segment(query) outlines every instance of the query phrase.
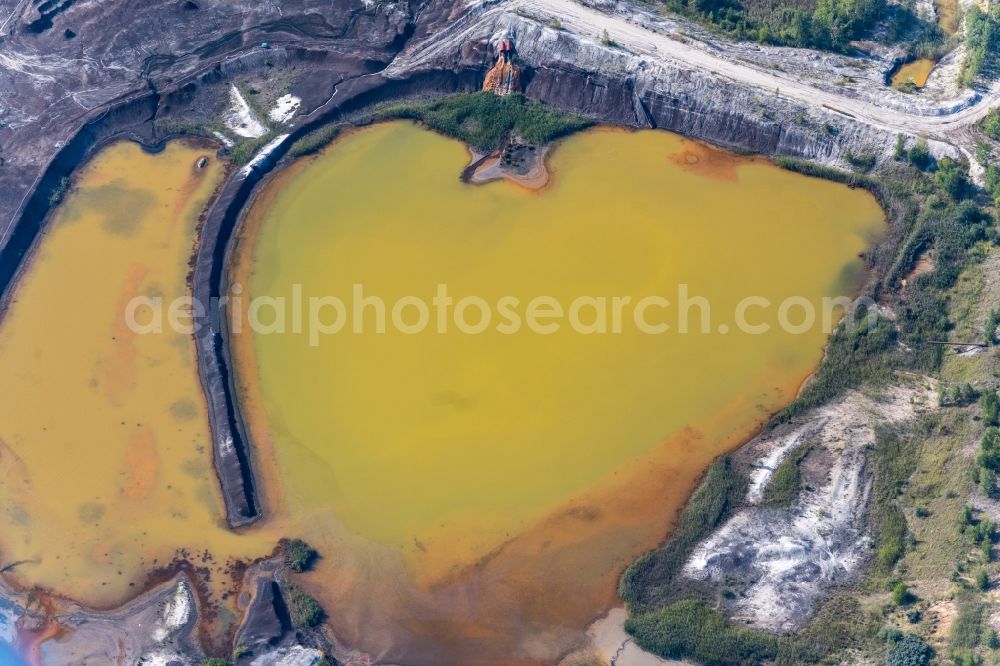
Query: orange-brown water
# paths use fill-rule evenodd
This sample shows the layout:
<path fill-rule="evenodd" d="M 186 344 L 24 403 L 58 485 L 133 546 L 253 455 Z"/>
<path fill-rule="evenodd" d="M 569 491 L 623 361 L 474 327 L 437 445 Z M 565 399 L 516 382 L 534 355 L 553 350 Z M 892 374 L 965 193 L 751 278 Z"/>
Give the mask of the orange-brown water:
<path fill-rule="evenodd" d="M 131 595 L 146 574 L 184 549 L 209 572 L 211 590 L 225 591 L 228 560 L 265 555 L 280 536 L 302 536 L 324 555 L 302 583 L 323 601 L 337 638 L 391 661 L 434 664 L 550 662 L 578 642 L 588 621 L 613 602 L 617 575 L 635 556 L 659 542 L 709 461 L 748 436 L 767 414 L 787 402 L 818 359 L 824 335 L 591 335 L 333 336 L 314 349 L 289 336 L 236 336 L 235 354 L 267 515 L 262 524 L 236 534 L 225 528 L 190 335 L 136 335 L 123 324 L 123 308 L 133 295 L 183 296 L 198 217 L 224 173 L 209 151 L 177 142 L 154 156 L 129 143 L 111 146 L 89 163 L 54 218 L 0 325 L 0 556 L 19 584 L 41 585 L 89 604 L 112 605 Z M 664 133 L 590 132 L 566 141 L 552 154 L 553 183 L 539 194 L 503 182 L 475 188 L 456 179 L 466 156 L 461 145 L 403 123 L 362 130 L 276 176 L 256 199 L 236 252 L 233 277 L 258 294 L 279 293 L 299 276 L 306 289 L 335 291 L 358 279 L 388 299 L 447 281 L 456 294 L 574 296 L 658 293 L 684 278 L 723 321 L 741 293 L 818 295 L 849 292 L 858 285 L 858 253 L 881 227 L 881 213 L 869 195 L 732 156 Z M 462 446 L 437 446 L 446 434 Z"/>
<path fill-rule="evenodd" d="M 190 293 L 186 283 L 199 217 L 226 173 L 212 149 L 173 141 L 159 154 L 145 153 L 137 144 L 121 142 L 103 150 L 77 173 L 74 187 L 53 216 L 0 324 L 0 567 L 18 562 L 6 575 L 22 585 L 38 585 L 91 605 L 111 606 L 138 592 L 147 574 L 167 564 L 185 549 L 220 589 L 230 582 L 224 571 L 229 557 L 256 557 L 269 553 L 279 535 L 260 530 L 237 535 L 226 528 L 218 483 L 213 474 L 211 442 L 205 403 L 196 370 L 193 338 L 180 332 L 139 336 L 126 325 L 125 307 L 133 296 L 160 296 L 167 302 Z"/>
<path fill-rule="evenodd" d="M 921 58 L 902 65 L 893 76 L 891 82 L 893 86 L 898 86 L 910 82 L 918 88 L 922 88 L 926 85 L 928 77 L 936 64 L 934 60 L 927 58 Z"/>

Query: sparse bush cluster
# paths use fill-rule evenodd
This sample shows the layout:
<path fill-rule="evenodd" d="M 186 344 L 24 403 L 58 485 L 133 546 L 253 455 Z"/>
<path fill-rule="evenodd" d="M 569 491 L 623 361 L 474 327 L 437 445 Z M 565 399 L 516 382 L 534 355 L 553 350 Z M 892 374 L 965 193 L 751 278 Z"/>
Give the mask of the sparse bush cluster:
<path fill-rule="evenodd" d="M 627 620 L 625 628 L 643 648 L 665 658 L 679 659 L 686 658 L 701 663 L 720 666 L 771 663 L 777 666 L 799 666 L 803 664 L 822 663 L 830 655 L 841 650 L 860 647 L 874 640 L 874 632 L 857 600 L 846 596 L 834 596 L 819 609 L 812 621 L 797 633 L 778 636 L 764 632 L 730 625 L 723 616 L 702 600 L 690 598 L 680 600 L 660 609 Z"/>
<path fill-rule="evenodd" d="M 318 151 L 334 140 L 339 134 L 341 129 L 340 125 L 328 124 L 311 131 L 306 134 L 294 142 L 289 149 L 289 155 L 296 157 L 312 154 Z"/>
<path fill-rule="evenodd" d="M 851 41 L 860 37 L 876 23 L 883 14 L 886 6 L 884 0 L 798 0 L 777 5 L 760 2 L 738 2 L 734 0 L 666 0 L 669 10 L 695 18 L 733 36 L 752 39 L 765 43 L 839 51 L 846 51 Z"/>
<path fill-rule="evenodd" d="M 939 406 L 958 407 L 965 406 L 973 403 L 979 396 L 978 392 L 968 383 L 957 384 L 949 384 L 942 382 L 939 385 Z"/>
<path fill-rule="evenodd" d="M 971 86 L 981 75 L 991 73 L 995 66 L 996 51 L 1000 44 L 1000 9 L 994 3 L 988 13 L 983 12 L 975 2 L 968 8 L 965 20 L 966 40 L 966 52 L 959 76 L 959 85 Z"/>

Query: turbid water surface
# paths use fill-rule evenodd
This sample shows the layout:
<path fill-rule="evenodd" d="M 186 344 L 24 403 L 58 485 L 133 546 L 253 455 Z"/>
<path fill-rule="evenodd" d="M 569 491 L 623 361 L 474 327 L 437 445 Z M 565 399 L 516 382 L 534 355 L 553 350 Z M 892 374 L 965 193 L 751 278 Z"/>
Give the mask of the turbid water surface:
<path fill-rule="evenodd" d="M 263 306 L 257 313 L 270 332 L 245 335 L 236 345 L 239 374 L 257 440 L 271 452 L 292 514 L 313 514 L 313 539 L 323 541 L 332 559 L 314 575 L 316 591 L 338 610 L 332 624 L 348 640 L 403 661 L 523 658 L 556 654 L 597 609 L 611 601 L 616 577 L 629 560 L 658 541 L 705 467 L 788 401 L 819 359 L 826 334 L 819 325 L 800 335 L 777 331 L 777 305 L 790 296 L 811 302 L 856 291 L 864 274 L 859 255 L 882 229 L 883 214 L 869 193 L 783 171 L 763 161 L 738 158 L 664 132 L 590 131 L 563 142 L 551 156 L 552 183 L 539 194 L 505 182 L 471 187 L 455 177 L 468 157 L 463 145 L 406 123 L 391 123 L 353 132 L 320 155 L 297 163 L 266 186 L 250 212 L 234 275 L 250 296 L 285 299 L 285 311 Z M 671 332 L 652 336 L 632 325 L 633 309 L 624 308 L 622 333 L 600 333 L 596 302 L 606 298 L 610 330 L 613 297 L 640 298 L 660 294 L 675 305 L 646 310 L 648 321 L 671 324 Z M 576 298 L 590 299 L 577 313 L 588 333 L 567 326 L 550 334 L 509 328 L 537 296 L 550 297 L 567 312 Z M 343 330 L 310 340 L 308 321 L 296 331 L 294 301 L 331 296 L 346 305 Z M 492 306 L 492 319 L 479 333 L 462 333 L 433 303 L 441 284 L 455 301 L 475 297 Z M 699 333 L 701 310 L 694 306 L 687 335 L 676 330 L 681 285 L 711 305 L 709 330 Z M 765 298 L 773 307 L 748 310 L 754 323 L 769 323 L 776 329 L 760 335 L 737 332 L 734 312 L 745 297 Z M 397 302 L 406 327 L 422 323 L 414 298 L 428 304 L 428 327 L 419 333 L 392 326 L 391 309 Z M 369 304 L 357 317 L 359 294 L 384 300 L 387 331 L 377 332 L 378 308 Z M 466 321 L 481 324 L 481 306 L 466 305 Z M 517 300 L 506 315 L 498 308 L 504 297 Z M 327 324 L 337 319 L 335 308 L 323 312 Z"/>

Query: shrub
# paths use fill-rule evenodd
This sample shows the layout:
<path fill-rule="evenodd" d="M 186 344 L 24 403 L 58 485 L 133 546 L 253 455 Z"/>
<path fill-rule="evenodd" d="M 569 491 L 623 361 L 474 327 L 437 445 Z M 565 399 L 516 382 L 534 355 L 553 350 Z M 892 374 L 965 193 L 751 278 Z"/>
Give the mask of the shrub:
<path fill-rule="evenodd" d="M 317 626 L 322 623 L 325 618 L 325 613 L 317 601 L 302 590 L 295 586 L 289 586 L 286 591 L 287 599 L 287 606 L 292 624 L 295 628 L 309 628 Z"/>
<path fill-rule="evenodd" d="M 981 591 L 985 591 L 989 585 L 989 579 L 987 571 L 984 569 L 978 569 L 975 579 L 975 587 Z"/>
<path fill-rule="evenodd" d="M 960 86 L 971 86 L 980 75 L 990 69 L 1000 37 L 1000 13 L 994 5 L 989 13 L 985 13 L 974 3 L 967 11 L 965 23 L 966 43 L 966 49 L 965 58 L 962 64 L 958 81 Z"/>
<path fill-rule="evenodd" d="M 996 344 L 997 339 L 996 335 L 998 326 L 1000 326 L 1000 310 L 995 309 L 991 309 L 988 314 L 984 326 L 984 340 L 985 344 L 990 345 Z"/>
<path fill-rule="evenodd" d="M 49 194 L 48 202 L 50 206 L 54 207 L 60 203 L 69 189 L 71 182 L 69 178 L 63 175 Z"/>
<path fill-rule="evenodd" d="M 977 461 L 982 466 L 994 470 L 1000 470 L 1000 429 L 992 426 L 986 428 L 981 440 L 980 451 Z"/>
<path fill-rule="evenodd" d="M 904 134 L 898 132 L 894 152 L 894 159 L 897 161 L 904 161 L 908 159 L 908 153 L 905 147 L 906 139 Z"/>
<path fill-rule="evenodd" d="M 997 490 L 997 474 L 993 469 L 987 468 L 983 468 L 979 470 L 979 484 L 982 491 L 986 496 L 991 497 L 995 495 Z"/>
<path fill-rule="evenodd" d="M 908 159 L 912 165 L 923 171 L 929 169 L 934 163 L 934 159 L 930 152 L 928 143 L 925 137 L 921 137 L 913 148 L 909 152 Z"/>
<path fill-rule="evenodd" d="M 845 151 L 845 159 L 851 166 L 860 171 L 865 172 L 871 171 L 876 164 L 877 160 L 876 154 L 869 152 L 861 154 L 856 154 L 850 150 Z"/>
<path fill-rule="evenodd" d="M 966 170 L 961 163 L 950 158 L 942 158 L 938 163 L 938 169 L 935 175 L 935 184 L 941 189 L 948 194 L 950 198 L 957 201 L 962 199 L 966 194 L 969 187 Z"/>
<path fill-rule="evenodd" d="M 317 551 L 310 547 L 307 543 L 300 539 L 292 539 L 283 542 L 283 558 L 286 564 L 294 570 L 298 572 L 303 572 L 311 568 L 318 556 Z"/>
<path fill-rule="evenodd" d="M 900 606 L 910 603 L 912 600 L 912 596 L 907 587 L 904 583 L 901 582 L 896 584 L 893 588 L 891 595 L 892 600 L 895 605 Z"/>
<path fill-rule="evenodd" d="M 988 426 L 1000 426 L 1000 398 L 994 390 L 988 390 L 983 394 L 980 402 L 982 418 Z"/>
<path fill-rule="evenodd" d="M 995 140 L 1000 141 L 1000 110 L 996 109 L 991 109 L 988 113 L 979 123 L 980 127 L 986 135 Z"/>
<path fill-rule="evenodd" d="M 982 601 L 971 593 L 967 592 L 958 602 L 958 612 L 953 622 L 950 636 L 952 652 L 959 654 L 966 650 L 973 650 L 979 645 L 982 639 L 984 607 Z"/>
<path fill-rule="evenodd" d="M 933 656 L 933 650 L 922 640 L 918 636 L 908 635 L 897 642 L 888 653 L 885 662 L 886 666 L 927 666 Z"/>

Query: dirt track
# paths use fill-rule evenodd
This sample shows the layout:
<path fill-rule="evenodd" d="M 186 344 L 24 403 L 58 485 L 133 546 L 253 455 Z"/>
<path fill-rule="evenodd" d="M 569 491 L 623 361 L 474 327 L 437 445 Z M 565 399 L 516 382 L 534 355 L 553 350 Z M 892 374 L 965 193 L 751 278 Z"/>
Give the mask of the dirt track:
<path fill-rule="evenodd" d="M 687 39 L 683 41 L 648 29 L 627 20 L 622 16 L 605 13 L 571 0 L 519 0 L 513 5 L 547 19 L 557 18 L 563 29 L 597 41 L 605 29 L 618 46 L 651 61 L 671 61 L 716 74 L 742 84 L 770 92 L 779 89 L 781 95 L 820 109 L 827 109 L 884 130 L 920 134 L 961 145 L 964 138 L 959 131 L 983 117 L 989 109 L 1000 103 L 1000 82 L 995 83 L 970 106 L 957 110 L 942 106 L 936 109 L 937 115 L 921 115 L 886 108 L 870 102 L 822 90 L 780 71 L 759 69 L 748 64 L 732 60 L 721 55 L 724 51 L 713 52 L 713 47 L 705 43 Z M 501 4 L 487 11 L 511 11 L 512 5 Z"/>

